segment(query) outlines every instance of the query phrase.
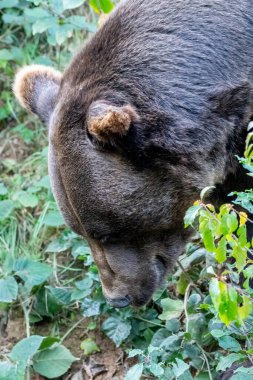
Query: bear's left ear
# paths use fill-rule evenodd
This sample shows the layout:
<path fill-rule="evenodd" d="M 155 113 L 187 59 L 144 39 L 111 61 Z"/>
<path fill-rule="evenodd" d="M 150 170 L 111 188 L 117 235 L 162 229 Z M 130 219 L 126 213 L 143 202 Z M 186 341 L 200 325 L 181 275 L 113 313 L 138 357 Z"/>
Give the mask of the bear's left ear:
<path fill-rule="evenodd" d="M 213 106 L 212 109 L 217 114 L 235 124 L 242 123 L 244 120 L 248 122 L 248 118 L 252 116 L 253 110 L 253 86 L 250 82 L 246 82 L 235 86 L 228 86 L 225 88 L 215 91 L 215 94 L 210 97 L 210 100 Z"/>
<path fill-rule="evenodd" d="M 100 100 L 92 103 L 90 107 L 87 114 L 87 127 L 90 134 L 98 141 L 104 143 L 113 143 L 118 137 L 126 135 L 130 128 L 132 123 L 139 120 L 139 117 L 137 113 L 131 105 L 115 106 L 104 100 Z"/>
<path fill-rule="evenodd" d="M 14 94 L 22 106 L 30 112 L 37 114 L 43 122 L 48 123 L 51 114 L 55 106 L 56 100 L 60 85 L 62 74 L 58 71 L 52 68 L 40 65 L 31 65 L 22 68 L 17 72 L 13 87 Z"/>

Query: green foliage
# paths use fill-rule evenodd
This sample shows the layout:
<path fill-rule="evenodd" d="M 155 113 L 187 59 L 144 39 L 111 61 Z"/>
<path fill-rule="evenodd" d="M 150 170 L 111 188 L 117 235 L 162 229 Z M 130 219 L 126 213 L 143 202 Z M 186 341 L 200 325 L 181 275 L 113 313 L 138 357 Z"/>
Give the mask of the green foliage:
<path fill-rule="evenodd" d="M 15 345 L 10 353 L 7 357 L 7 361 L 0 363 L 0 371 L 1 379 L 7 378 L 8 379 L 24 379 L 26 372 L 30 365 L 34 368 L 36 372 L 48 378 L 55 378 L 64 374 L 72 364 L 75 359 L 69 351 L 63 346 L 55 342 L 55 339 L 43 338 L 45 337 L 33 335 L 35 336 L 28 337 L 22 340 Z"/>
<path fill-rule="evenodd" d="M 84 352 L 85 355 L 90 355 L 92 354 L 100 351 L 100 349 L 99 347 L 93 339 L 89 338 L 86 338 L 81 344 L 81 348 Z"/>
<path fill-rule="evenodd" d="M 113 10 L 114 6 L 113 2 L 110 0 L 90 0 L 90 4 L 93 9 L 97 12 L 103 11 L 101 12 L 107 13 L 111 12 Z"/>
<path fill-rule="evenodd" d="M 25 379 L 36 373 L 48 378 L 61 377 L 76 359 L 63 345 L 65 338 L 79 322 L 80 315 L 87 323 L 87 334 L 98 328 L 118 346 L 122 347 L 135 362 L 125 375 L 125 379 L 135 380 L 144 376 L 161 380 L 215 379 L 217 373 L 238 362 L 239 367 L 233 377 L 238 379 L 252 375 L 252 368 L 244 368 L 243 363 L 248 359 L 252 359 L 252 292 L 250 282 L 253 277 L 253 262 L 247 256 L 252 250 L 252 242 L 247 241 L 247 227 L 250 217 L 243 211 L 238 212 L 234 205 L 239 205 L 249 212 L 253 210 L 253 190 L 231 194 L 235 199 L 232 204 L 225 204 L 218 210 L 203 200 L 212 189 L 208 188 L 201 192 L 200 200 L 189 209 L 185 217 L 185 224 L 191 228 L 196 228 L 201 239 L 189 245 L 164 286 L 154 294 L 152 306 L 144 307 L 139 310 L 128 308 L 121 311 L 108 307 L 102 294 L 97 268 L 94 264 L 87 242 L 66 227 L 53 198 L 47 172 L 47 133 L 36 118 L 23 112 L 12 97 L 11 84 L 15 70 L 23 64 L 36 63 L 50 65 L 62 70 L 73 54 L 96 28 L 99 14 L 111 11 L 114 4 L 109 0 L 98 1 L 70 0 L 0 0 L 1 35 L 0 42 L 0 79 L 3 84 L 0 90 L 0 152 L 1 156 L 0 209 L 0 309 L 7 312 L 19 310 L 24 315 L 26 338 L 21 340 L 8 351 L 0 352 L 0 378 L 8 380 Z M 91 355 L 100 349 L 93 338 L 87 336 L 82 343 L 81 347 L 85 355 Z M 245 158 L 239 159 L 252 176 L 251 131 L 248 138 Z M 51 323 L 52 337 L 33 333 L 44 320 Z M 244 277 L 242 287 L 240 280 L 242 273 Z"/>

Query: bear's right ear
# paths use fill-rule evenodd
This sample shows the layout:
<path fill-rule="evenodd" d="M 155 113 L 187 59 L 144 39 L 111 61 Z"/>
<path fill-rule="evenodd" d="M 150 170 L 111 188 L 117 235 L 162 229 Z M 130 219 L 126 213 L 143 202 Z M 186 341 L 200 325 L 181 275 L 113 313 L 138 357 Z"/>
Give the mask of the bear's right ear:
<path fill-rule="evenodd" d="M 56 100 L 60 85 L 62 74 L 58 71 L 52 68 L 40 65 L 30 65 L 22 68 L 17 72 L 13 87 L 14 94 L 22 106 L 30 112 L 37 114 L 43 122 L 48 123 L 51 114 L 55 106 Z"/>

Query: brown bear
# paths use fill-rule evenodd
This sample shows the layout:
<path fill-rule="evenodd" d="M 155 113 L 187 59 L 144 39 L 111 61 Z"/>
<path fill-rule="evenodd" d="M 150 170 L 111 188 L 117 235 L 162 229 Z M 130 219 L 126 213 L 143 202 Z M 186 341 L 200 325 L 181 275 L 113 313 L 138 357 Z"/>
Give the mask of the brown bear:
<path fill-rule="evenodd" d="M 52 68 L 33 65 L 21 69 L 16 76 L 14 91 L 21 104 L 28 110 L 36 114 L 49 126 L 49 172 L 55 197 L 68 225 L 88 240 L 100 272 L 104 293 L 109 303 L 117 307 L 132 305 L 139 306 L 148 302 L 156 288 L 160 286 L 189 239 L 191 232 L 184 230 L 183 219 L 186 210 L 199 196 L 200 190 L 207 186 L 216 186 L 213 197 L 217 205 L 224 201 L 228 192 L 252 187 L 252 180 L 243 173 L 235 156 L 243 154 L 247 126 L 253 114 L 252 70 L 253 66 L 253 8 L 250 0 L 129 0 L 121 2 L 101 28 L 76 56 L 62 75 Z"/>

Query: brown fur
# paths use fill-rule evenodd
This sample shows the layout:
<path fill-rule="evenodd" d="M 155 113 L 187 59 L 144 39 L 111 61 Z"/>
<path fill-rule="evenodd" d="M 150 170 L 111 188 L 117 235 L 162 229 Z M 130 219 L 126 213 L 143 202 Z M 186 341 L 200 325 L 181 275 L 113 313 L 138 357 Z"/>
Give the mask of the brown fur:
<path fill-rule="evenodd" d="M 137 306 L 145 304 L 160 285 L 189 240 L 191 232 L 184 229 L 183 220 L 185 212 L 199 196 L 201 189 L 207 186 L 216 186 L 212 200 L 217 207 L 226 201 L 228 192 L 252 187 L 252 179 L 244 173 L 235 156 L 243 156 L 247 126 L 252 117 L 253 91 L 252 79 L 253 67 L 253 10 L 249 0 L 169 0 L 144 0 L 126 0 L 121 2 L 105 23 L 72 61 L 60 81 L 60 76 L 49 73 L 47 68 L 18 76 L 16 95 L 24 106 L 38 115 L 49 126 L 49 173 L 55 197 L 68 225 L 88 240 L 100 272 L 104 293 L 115 306 L 126 306 L 126 300 Z"/>
<path fill-rule="evenodd" d="M 50 67 L 48 67 L 41 65 L 37 65 L 36 64 L 32 65 L 26 66 L 22 68 L 17 72 L 13 86 L 13 91 L 20 104 L 30 112 L 34 112 L 31 108 L 31 99 L 33 99 L 34 93 L 33 89 L 37 78 L 42 77 L 46 80 L 55 81 L 57 82 L 61 80 L 62 74 L 58 71 Z"/>
<path fill-rule="evenodd" d="M 102 142 L 106 142 L 110 141 L 112 136 L 122 136 L 126 135 L 133 121 L 138 119 L 136 112 L 130 106 L 118 107 L 111 106 L 107 104 L 101 102 L 97 102 L 90 107 L 87 122 L 87 126 L 89 131 L 97 140 Z"/>

